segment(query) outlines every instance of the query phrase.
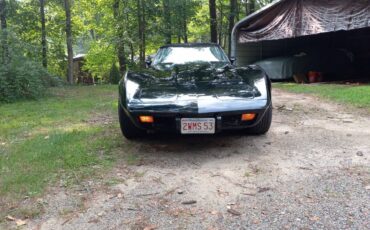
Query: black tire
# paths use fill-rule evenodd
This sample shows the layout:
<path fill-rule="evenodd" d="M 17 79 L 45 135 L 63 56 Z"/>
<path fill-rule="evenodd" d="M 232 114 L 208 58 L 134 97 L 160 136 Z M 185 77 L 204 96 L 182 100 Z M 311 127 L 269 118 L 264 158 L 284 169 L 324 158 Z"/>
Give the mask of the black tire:
<path fill-rule="evenodd" d="M 264 115 L 261 121 L 255 126 L 246 130 L 247 132 L 247 133 L 255 135 L 260 135 L 264 134 L 268 132 L 270 128 L 272 120 L 272 104 L 267 110 Z"/>
<path fill-rule="evenodd" d="M 128 139 L 133 139 L 141 137 L 145 135 L 145 131 L 140 129 L 135 126 L 127 115 L 124 111 L 119 102 L 118 109 L 119 121 L 121 130 L 123 135 Z"/>

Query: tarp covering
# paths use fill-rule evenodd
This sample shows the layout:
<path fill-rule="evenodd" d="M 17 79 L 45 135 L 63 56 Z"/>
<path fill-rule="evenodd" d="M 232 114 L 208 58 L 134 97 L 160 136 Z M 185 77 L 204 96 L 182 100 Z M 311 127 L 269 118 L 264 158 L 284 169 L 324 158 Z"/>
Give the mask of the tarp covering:
<path fill-rule="evenodd" d="M 281 1 L 246 19 L 239 27 L 237 42 L 242 43 L 246 43 L 264 40 L 273 40 L 303 36 L 345 30 L 345 31 L 363 28 L 370 27 L 370 0 L 281 0 Z"/>

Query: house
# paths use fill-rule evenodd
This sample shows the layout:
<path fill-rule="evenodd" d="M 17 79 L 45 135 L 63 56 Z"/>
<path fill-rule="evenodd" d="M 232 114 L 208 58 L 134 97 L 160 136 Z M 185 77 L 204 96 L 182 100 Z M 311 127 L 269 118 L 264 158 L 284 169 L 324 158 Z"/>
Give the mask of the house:
<path fill-rule="evenodd" d="M 73 59 L 73 75 L 76 82 L 77 80 L 77 83 L 88 84 L 95 84 L 95 80 L 91 74 L 86 70 L 83 69 L 85 58 L 86 55 L 82 54 L 77 54 Z"/>

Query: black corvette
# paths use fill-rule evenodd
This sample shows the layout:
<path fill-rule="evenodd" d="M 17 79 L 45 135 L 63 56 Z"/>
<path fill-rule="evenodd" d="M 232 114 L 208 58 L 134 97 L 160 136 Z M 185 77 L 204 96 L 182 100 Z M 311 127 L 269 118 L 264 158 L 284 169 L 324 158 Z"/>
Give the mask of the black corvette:
<path fill-rule="evenodd" d="M 186 134 L 213 134 L 223 130 L 242 129 L 251 134 L 264 134 L 269 130 L 272 117 L 271 84 L 265 73 L 258 66 L 238 67 L 233 66 L 220 46 L 213 44 L 175 44 L 161 47 L 154 58 L 152 62 L 148 62 L 148 68 L 140 71 L 127 71 L 119 85 L 119 104 L 118 108 L 120 125 L 123 135 L 128 139 L 142 136 L 148 132 L 165 131 Z"/>

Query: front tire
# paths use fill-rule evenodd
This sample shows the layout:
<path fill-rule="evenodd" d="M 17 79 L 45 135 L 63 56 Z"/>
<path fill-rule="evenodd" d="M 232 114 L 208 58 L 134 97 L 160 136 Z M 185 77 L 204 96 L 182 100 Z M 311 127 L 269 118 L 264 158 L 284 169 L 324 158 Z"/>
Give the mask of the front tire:
<path fill-rule="evenodd" d="M 140 129 L 136 127 L 127 115 L 120 104 L 119 102 L 118 109 L 119 121 L 122 134 L 128 139 L 133 139 L 141 137 L 145 135 L 145 131 Z"/>
<path fill-rule="evenodd" d="M 271 126 L 272 120 L 272 104 L 267 110 L 264 115 L 260 122 L 255 126 L 246 130 L 247 132 L 247 133 L 255 135 L 262 135 L 268 132 Z"/>

